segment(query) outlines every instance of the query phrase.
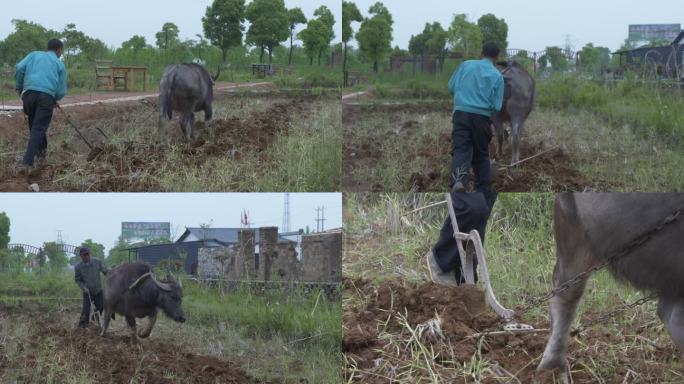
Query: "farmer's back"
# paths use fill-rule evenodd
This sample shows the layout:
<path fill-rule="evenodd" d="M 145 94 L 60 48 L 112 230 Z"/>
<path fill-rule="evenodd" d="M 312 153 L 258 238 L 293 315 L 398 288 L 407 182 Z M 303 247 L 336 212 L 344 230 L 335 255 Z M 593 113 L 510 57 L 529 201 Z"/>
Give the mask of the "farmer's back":
<path fill-rule="evenodd" d="M 18 64 L 17 89 L 24 91 L 32 90 L 45 93 L 51 95 L 57 102 L 66 95 L 66 70 L 64 64 L 59 59 L 55 53 L 51 51 L 34 51 Z"/>
<path fill-rule="evenodd" d="M 496 111 L 500 110 L 503 99 L 503 77 L 494 65 L 491 60 L 483 59 L 479 60 L 469 60 L 464 62 L 454 74 L 450 80 L 448 85 L 450 93 L 454 95 L 454 110 L 478 114 L 490 117 Z"/>

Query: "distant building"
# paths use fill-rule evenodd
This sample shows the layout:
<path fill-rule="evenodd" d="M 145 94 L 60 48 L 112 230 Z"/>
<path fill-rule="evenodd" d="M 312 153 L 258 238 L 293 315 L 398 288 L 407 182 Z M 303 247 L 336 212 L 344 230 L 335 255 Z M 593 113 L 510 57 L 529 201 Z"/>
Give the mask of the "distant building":
<path fill-rule="evenodd" d="M 170 228 L 170 222 L 121 222 L 121 235 L 124 241 L 130 244 L 143 241 L 155 239 L 171 239 Z"/>
<path fill-rule="evenodd" d="M 184 271 L 190 274 L 197 274 L 199 250 L 203 248 L 226 248 L 238 245 L 241 228 L 210 228 L 188 227 L 174 243 L 138 246 L 129 248 L 130 260 L 140 260 L 156 266 L 165 261 L 173 263 L 181 263 Z M 298 247 L 300 240 L 296 240 L 300 232 L 278 234 L 278 246 Z M 259 229 L 250 229 L 255 232 L 254 261 L 258 266 L 259 258 L 259 246 L 260 240 Z"/>
<path fill-rule="evenodd" d="M 620 55 L 620 65 L 629 68 L 639 70 L 644 69 L 647 64 L 656 70 L 657 74 L 663 77 L 674 78 L 680 76 L 684 81 L 684 29 L 680 31 L 670 44 L 652 47 L 644 46 L 628 50 L 614 52 L 614 54 Z"/>

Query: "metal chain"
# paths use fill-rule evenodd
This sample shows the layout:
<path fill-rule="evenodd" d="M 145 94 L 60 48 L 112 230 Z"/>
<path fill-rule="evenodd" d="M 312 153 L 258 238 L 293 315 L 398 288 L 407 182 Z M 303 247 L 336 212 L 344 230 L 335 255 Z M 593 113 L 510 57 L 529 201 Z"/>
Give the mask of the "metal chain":
<path fill-rule="evenodd" d="M 544 294 L 530 300 L 527 304 L 518 307 L 514 310 L 516 316 L 527 312 L 557 295 L 571 288 L 576 284 L 585 279 L 591 274 L 604 268 L 619 259 L 627 255 L 642 245 L 649 240 L 666 226 L 673 223 L 683 215 L 684 211 L 684 205 L 669 215 L 661 222 L 656 226 L 640 235 L 626 245 L 618 250 L 602 262 L 585 271 L 580 273 Z M 652 294 L 622 308 L 612 311 L 596 320 L 592 320 L 589 324 L 606 320 L 622 310 L 636 307 L 656 297 L 658 295 Z M 506 321 L 506 319 L 500 319 L 495 325 Z"/>
<path fill-rule="evenodd" d="M 564 282 L 557 287 L 545 294 L 532 300 L 527 304 L 516 309 L 516 313 L 521 312 L 525 312 L 550 299 L 558 294 L 568 290 L 576 284 L 585 279 L 591 274 L 604 268 L 610 264 L 627 255 L 651 239 L 654 235 L 662 230 L 666 226 L 673 223 L 683 215 L 684 207 L 680 207 L 662 221 L 656 226 L 645 232 L 623 247 L 618 250 L 602 262 L 585 271 L 581 272 L 571 279 Z"/>
<path fill-rule="evenodd" d="M 570 332 L 570 335 L 574 336 L 585 330 L 586 328 L 594 325 L 608 320 L 612 318 L 619 313 L 635 308 L 644 304 L 658 297 L 656 293 L 652 293 L 629 304 L 626 304 L 615 309 L 595 319 L 590 320 L 582 324 L 581 324 Z"/>

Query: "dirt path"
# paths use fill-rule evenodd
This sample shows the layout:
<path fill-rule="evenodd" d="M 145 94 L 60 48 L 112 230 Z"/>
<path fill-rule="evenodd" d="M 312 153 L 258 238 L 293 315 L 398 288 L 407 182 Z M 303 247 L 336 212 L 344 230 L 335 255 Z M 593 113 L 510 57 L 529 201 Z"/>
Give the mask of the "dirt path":
<path fill-rule="evenodd" d="M 71 382 L 75 370 L 84 370 L 92 381 L 104 383 L 119 383 L 138 382 L 152 384 L 191 383 L 198 384 L 219 382 L 229 384 L 248 383 L 263 383 L 264 381 L 255 379 L 240 368 L 240 362 L 213 356 L 198 355 L 185 350 L 183 346 L 155 339 L 153 334 L 149 339 L 141 340 L 139 345 L 131 345 L 128 336 L 114 334 L 108 338 L 99 337 L 97 325 L 84 330 L 69 324 L 64 311 L 40 311 L 23 307 L 0 306 L 0 321 L 3 325 L 2 333 L 10 336 L 19 347 L 5 350 L 0 346 L 0 379 L 11 374 L 21 382 L 34 382 L 37 369 L 49 370 L 40 374 L 43 379 L 50 373 L 56 383 Z M 16 324 L 28 325 L 31 330 L 30 339 L 15 340 L 22 335 L 12 335 L 12 329 Z M 67 313 L 78 313 L 78 308 L 73 307 Z M 52 367 L 58 361 L 60 369 Z"/>
<path fill-rule="evenodd" d="M 91 92 L 93 93 L 69 95 L 60 101 L 60 106 L 64 108 L 79 106 L 137 101 L 158 97 L 159 92 Z M 272 86 L 274 84 L 270 82 L 244 83 L 239 83 L 219 82 L 214 87 L 214 91 L 224 91 L 243 88 L 255 88 Z M 6 102 L 0 107 L 0 110 L 13 111 L 21 110 L 21 101 L 17 100 Z"/>

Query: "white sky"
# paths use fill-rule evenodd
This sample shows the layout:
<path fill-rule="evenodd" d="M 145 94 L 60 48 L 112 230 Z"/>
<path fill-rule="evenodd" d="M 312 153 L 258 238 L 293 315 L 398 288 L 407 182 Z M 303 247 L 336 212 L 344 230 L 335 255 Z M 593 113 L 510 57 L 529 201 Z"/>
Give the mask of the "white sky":
<path fill-rule="evenodd" d="M 398 45 L 406 50 L 411 35 L 419 34 L 423 29 L 426 22 L 439 21 L 446 30 L 455 14 L 466 13 L 473 22 L 484 14 L 493 13 L 499 18 L 504 18 L 509 26 L 509 47 L 537 51 L 553 45 L 564 46 L 568 35 L 575 48 L 579 48 L 589 42 L 616 50 L 628 36 L 628 24 L 684 23 L 684 2 L 680 0 L 657 0 L 653 1 L 633 0 L 574 0 L 570 1 L 530 0 L 469 0 L 465 1 L 441 0 L 382 0 L 392 14 L 394 21 L 394 41 L 392 46 Z M 368 8 L 378 0 L 354 0 L 364 17 L 368 15 Z M 353 31 L 358 31 L 359 23 L 353 23 Z"/>
<path fill-rule="evenodd" d="M 75 23 L 77 28 L 88 35 L 103 40 L 107 45 L 117 47 L 134 35 L 143 35 L 148 43 L 154 45 L 155 35 L 165 22 L 172 22 L 179 26 L 181 39 L 196 39 L 196 34 L 203 34 L 201 19 L 212 0 L 121 0 L 103 1 L 81 0 L 35 0 L 30 2 L 11 0 L 2 0 L 0 12 L 0 40 L 4 38 L 13 31 L 12 19 L 24 19 L 38 23 L 49 29 L 60 31 L 69 23 Z M 314 10 L 322 5 L 327 6 L 335 17 L 335 43 L 341 41 L 341 0 L 284 0 L 287 8 L 300 7 L 308 19 L 313 17 Z M 296 31 L 303 29 L 306 26 L 299 24 Z M 250 0 L 244 2 L 249 5 Z"/>
<path fill-rule="evenodd" d="M 248 210 L 254 227 L 263 226 L 282 226 L 284 194 L 280 193 L 45 193 L 41 194 L 27 193 L 1 193 L 0 198 L 0 212 L 6 212 L 10 219 L 10 243 L 17 243 L 41 246 L 43 242 L 57 240 L 57 230 L 61 230 L 64 243 L 76 245 L 89 238 L 104 245 L 107 250 L 113 246 L 121 232 L 121 221 L 171 221 L 172 235 L 180 236 L 185 227 L 195 227 L 213 220 L 212 227 L 240 227 L 240 214 L 243 208 Z M 316 229 L 316 207 L 325 206 L 325 229 L 342 226 L 342 198 L 340 193 L 290 193 L 291 230 L 303 229 L 308 225 L 312 231 Z"/>

